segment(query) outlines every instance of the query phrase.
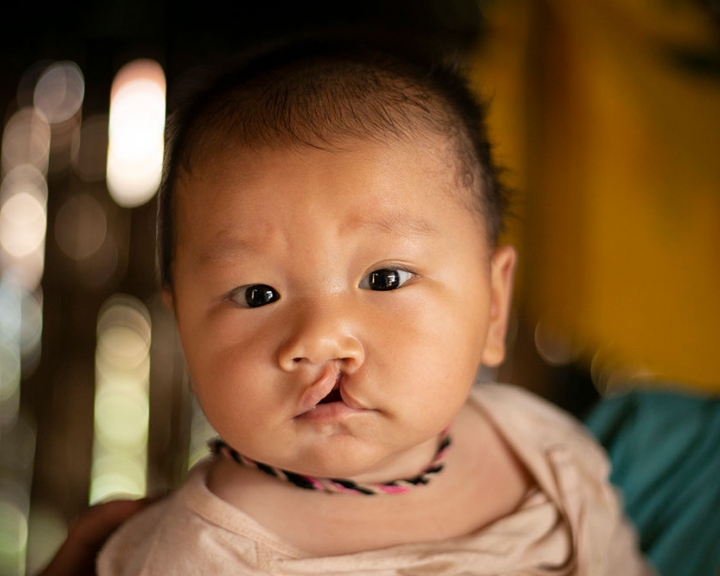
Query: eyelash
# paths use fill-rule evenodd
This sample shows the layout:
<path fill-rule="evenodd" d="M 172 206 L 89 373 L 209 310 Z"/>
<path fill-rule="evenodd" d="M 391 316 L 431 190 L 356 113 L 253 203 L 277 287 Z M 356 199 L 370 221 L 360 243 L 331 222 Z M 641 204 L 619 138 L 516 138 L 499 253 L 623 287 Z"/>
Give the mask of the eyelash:
<path fill-rule="evenodd" d="M 372 290 L 370 283 L 375 275 L 388 272 L 393 273 L 400 277 L 397 285 L 386 288 L 380 288 L 375 291 L 389 291 L 398 289 L 405 285 L 405 283 L 412 279 L 415 275 L 412 271 L 399 267 L 384 267 L 372 271 L 363 278 L 359 286 L 362 288 Z"/>
<path fill-rule="evenodd" d="M 359 288 L 374 291 L 392 291 L 400 288 L 417 275 L 413 272 L 401 267 L 383 267 L 370 272 L 360 281 Z M 280 294 L 271 286 L 263 284 L 248 284 L 234 289 L 227 295 L 226 299 L 241 307 L 256 308 L 268 305 L 281 299 Z M 370 286 L 374 279 L 386 275 L 385 281 L 388 281 L 388 276 L 394 275 L 397 279 L 389 281 L 389 286 L 374 289 Z M 242 302 L 237 299 L 242 295 Z"/>
<path fill-rule="evenodd" d="M 271 286 L 263 284 L 250 284 L 241 286 L 232 290 L 225 298 L 240 307 L 249 308 L 255 308 L 267 305 L 280 300 L 280 294 Z M 268 299 L 266 302 L 255 305 L 252 304 L 251 300 L 260 295 L 261 292 Z"/>

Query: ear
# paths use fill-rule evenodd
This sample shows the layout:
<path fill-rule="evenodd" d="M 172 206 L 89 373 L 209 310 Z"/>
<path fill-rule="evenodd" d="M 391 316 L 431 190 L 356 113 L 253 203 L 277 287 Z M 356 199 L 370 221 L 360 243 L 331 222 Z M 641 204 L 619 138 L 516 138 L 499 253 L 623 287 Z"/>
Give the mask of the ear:
<path fill-rule="evenodd" d="M 516 251 L 512 246 L 506 245 L 497 248 L 492 255 L 490 275 L 490 311 L 487 338 L 482 358 L 482 363 L 487 366 L 497 366 L 504 360 L 506 349 L 505 343 L 509 313 L 512 296 L 513 279 L 516 260 Z"/>

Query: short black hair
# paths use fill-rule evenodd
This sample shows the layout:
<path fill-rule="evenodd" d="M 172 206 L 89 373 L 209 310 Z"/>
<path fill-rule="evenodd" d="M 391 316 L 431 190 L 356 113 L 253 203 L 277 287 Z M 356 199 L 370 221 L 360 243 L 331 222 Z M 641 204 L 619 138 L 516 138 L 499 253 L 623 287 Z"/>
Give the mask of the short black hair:
<path fill-rule="evenodd" d="M 494 246 L 502 232 L 508 201 L 506 192 L 499 180 L 499 170 L 493 160 L 485 122 L 486 107 L 472 91 L 458 64 L 420 50 L 377 41 L 367 42 L 316 39 L 292 42 L 254 56 L 220 76 L 172 114 L 167 124 L 165 165 L 158 201 L 158 264 L 161 288 L 173 288 L 172 268 L 175 248 L 174 189 L 179 178 L 190 173 L 195 165 L 208 155 L 216 153 L 229 143 L 253 148 L 307 146 L 330 149 L 343 137 L 379 139 L 412 136 L 424 130 L 446 137 L 456 157 L 459 180 L 464 188 L 472 191 L 472 206 L 482 216 L 488 240 Z"/>

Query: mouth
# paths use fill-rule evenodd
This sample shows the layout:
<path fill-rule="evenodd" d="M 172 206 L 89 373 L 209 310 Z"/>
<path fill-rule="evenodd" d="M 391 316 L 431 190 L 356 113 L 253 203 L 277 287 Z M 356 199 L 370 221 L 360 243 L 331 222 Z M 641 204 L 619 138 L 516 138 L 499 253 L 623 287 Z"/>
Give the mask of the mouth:
<path fill-rule="evenodd" d="M 324 422 L 337 421 L 356 413 L 365 411 L 365 407 L 356 401 L 349 393 L 346 387 L 347 376 L 341 370 L 329 369 L 303 393 L 300 406 L 294 418 L 306 421 Z"/>
<path fill-rule="evenodd" d="M 302 395 L 298 409 L 297 416 L 313 410 L 317 407 L 323 404 L 330 404 L 336 402 L 338 398 L 341 399 L 341 389 L 342 373 L 334 366 L 328 366 L 318 378 L 308 386 Z"/>
<path fill-rule="evenodd" d="M 318 402 L 318 405 L 326 404 L 336 402 L 342 402 L 343 400 L 340 390 L 339 384 L 335 384 L 337 385 L 323 398 Z"/>

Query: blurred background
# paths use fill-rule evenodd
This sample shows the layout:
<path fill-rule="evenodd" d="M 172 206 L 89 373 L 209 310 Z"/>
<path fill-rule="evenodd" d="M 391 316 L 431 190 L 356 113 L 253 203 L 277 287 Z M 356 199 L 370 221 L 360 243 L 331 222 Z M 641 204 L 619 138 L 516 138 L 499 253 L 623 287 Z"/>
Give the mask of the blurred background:
<path fill-rule="evenodd" d="M 155 198 L 163 153 L 162 130 L 176 90 L 209 64 L 246 46 L 302 30 L 367 29 L 430 42 L 463 58 L 478 89 L 491 99 L 491 135 L 508 184 L 515 194 L 507 240 L 518 246 L 520 257 L 508 360 L 494 377 L 530 388 L 581 417 L 598 397 L 634 387 L 679 388 L 691 394 L 720 394 L 720 2 L 716 0 L 410 0 L 347 2 L 317 7 L 310 3 L 207 2 L 123 0 L 25 3 L 4 14 L 0 43 L 1 168 L 0 195 L 0 575 L 33 574 L 46 563 L 64 537 L 69 522 L 89 504 L 119 494 L 136 496 L 178 485 L 190 465 L 205 454 L 209 429 L 189 392 L 172 317 L 158 300 L 154 255 Z"/>

